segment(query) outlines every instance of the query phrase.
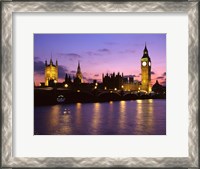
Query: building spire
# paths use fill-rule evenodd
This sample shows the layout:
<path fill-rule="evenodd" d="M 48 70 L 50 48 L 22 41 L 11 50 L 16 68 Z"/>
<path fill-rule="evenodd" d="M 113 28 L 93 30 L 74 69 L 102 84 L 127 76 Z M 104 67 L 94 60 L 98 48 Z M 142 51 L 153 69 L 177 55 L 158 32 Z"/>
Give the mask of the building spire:
<path fill-rule="evenodd" d="M 51 51 L 51 55 L 50 64 L 54 63 L 52 61 L 52 53 Z"/>
<path fill-rule="evenodd" d="M 147 50 L 146 43 L 145 41 L 145 49 L 143 50 Z"/>
<path fill-rule="evenodd" d="M 146 42 L 145 42 L 144 55 L 147 54 L 148 56 L 148 51 L 146 46 Z"/>
<path fill-rule="evenodd" d="M 77 72 L 81 72 L 80 65 L 80 61 L 78 61 L 78 65 Z"/>
<path fill-rule="evenodd" d="M 78 78 L 81 84 L 83 81 L 83 77 L 81 71 L 80 65 L 80 61 L 78 61 L 78 65 L 77 69 L 76 78 Z"/>

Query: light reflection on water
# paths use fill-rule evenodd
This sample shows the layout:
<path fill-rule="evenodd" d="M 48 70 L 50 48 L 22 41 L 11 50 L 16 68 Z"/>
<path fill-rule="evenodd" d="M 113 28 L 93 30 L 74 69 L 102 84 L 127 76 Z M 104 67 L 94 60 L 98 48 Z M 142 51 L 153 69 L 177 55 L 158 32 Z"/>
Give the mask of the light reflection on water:
<path fill-rule="evenodd" d="M 136 113 L 137 111 L 136 122 L 137 120 L 136 130 L 139 134 L 140 133 L 145 130 L 148 133 L 146 134 L 151 134 L 153 131 L 155 126 L 154 123 L 154 101 L 151 99 L 147 100 L 148 101 L 144 100 L 137 100 L 137 109 Z M 146 106 L 147 105 L 149 106 Z"/>
<path fill-rule="evenodd" d="M 37 134 L 48 135 L 52 134 L 59 135 L 120 135 L 166 135 L 166 100 L 154 100 L 150 99 L 148 100 L 124 101 L 109 102 L 103 103 L 80 103 L 65 105 L 43 106 L 39 107 L 35 107 L 34 118 L 34 133 Z M 63 112 L 66 108 L 70 109 L 70 114 L 64 115 L 63 116 Z"/>
<path fill-rule="evenodd" d="M 98 129 L 100 124 L 101 116 L 100 103 L 94 103 L 93 106 L 93 113 L 92 120 L 91 124 L 92 124 L 91 128 L 93 132 L 91 133 L 98 134 Z"/>
<path fill-rule="evenodd" d="M 118 122 L 119 124 L 119 128 L 121 132 L 125 129 L 126 125 L 126 116 L 127 118 L 126 113 L 126 101 L 120 101 L 119 104 L 119 110 L 120 108 L 119 113 L 119 118 Z"/>
<path fill-rule="evenodd" d="M 77 103 L 76 105 L 76 109 L 77 107 L 75 114 L 76 112 L 75 118 L 76 116 L 75 122 L 76 120 L 76 125 L 79 126 L 81 126 L 82 119 L 81 118 L 81 108 L 82 104 L 81 103 Z"/>

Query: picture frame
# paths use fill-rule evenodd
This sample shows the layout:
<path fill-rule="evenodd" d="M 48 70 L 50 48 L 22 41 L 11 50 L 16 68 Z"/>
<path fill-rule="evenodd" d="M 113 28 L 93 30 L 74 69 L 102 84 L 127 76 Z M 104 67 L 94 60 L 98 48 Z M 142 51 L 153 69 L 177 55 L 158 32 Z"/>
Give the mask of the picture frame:
<path fill-rule="evenodd" d="M 70 1 L 57 2 L 55 1 L 48 2 L 44 1 L 31 2 L 6 1 L 1 1 L 1 26 L 2 30 L 1 35 L 2 40 L 1 43 L 1 96 L 2 127 L 1 132 L 2 132 L 1 143 L 2 167 L 9 167 L 13 168 L 22 167 L 99 167 L 163 167 L 167 168 L 171 167 L 192 168 L 199 168 L 199 151 L 198 147 L 199 143 L 199 130 L 198 126 L 199 110 L 199 106 L 198 102 L 199 96 L 199 47 L 199 10 L 200 6 L 198 1 L 174 1 L 166 2 L 168 1 L 140 2 L 135 1 L 129 2 L 114 2 L 98 1 L 94 2 Z M 13 20 L 13 14 L 18 12 L 22 13 L 37 12 L 150 12 L 148 13 L 157 12 L 186 12 L 188 16 L 188 26 L 189 30 L 188 35 L 188 81 L 189 88 L 188 95 L 188 116 L 189 120 L 188 129 L 188 157 L 117 157 L 47 157 L 36 157 L 32 158 L 28 157 L 13 157 L 13 149 L 15 148 L 13 142 L 13 137 L 16 133 L 13 127 L 13 121 L 15 117 L 13 101 L 14 89 L 12 85 L 13 77 L 13 44 L 12 38 Z"/>

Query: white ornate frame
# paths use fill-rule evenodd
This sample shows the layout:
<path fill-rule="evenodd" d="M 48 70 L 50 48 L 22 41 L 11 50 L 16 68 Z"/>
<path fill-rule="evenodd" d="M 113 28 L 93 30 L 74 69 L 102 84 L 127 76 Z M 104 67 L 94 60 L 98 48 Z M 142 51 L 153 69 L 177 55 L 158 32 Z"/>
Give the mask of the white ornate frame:
<path fill-rule="evenodd" d="M 1 163 L 1 167 L 71 167 L 138 167 L 170 167 L 199 168 L 199 148 L 198 150 L 199 141 L 198 134 L 199 136 L 198 124 L 199 106 L 198 102 L 199 96 L 199 68 L 198 64 L 199 62 L 199 34 L 198 30 L 199 26 L 199 13 L 200 5 L 198 1 L 161 1 L 145 2 L 143 1 L 139 2 L 135 1 L 129 2 L 110 2 L 100 1 L 92 2 L 70 1 L 58 2 L 54 1 L 48 2 L 43 1 L 39 2 L 20 2 L 7 0 L 3 0 L 1 3 L 1 26 L 2 30 L 1 35 L 2 39 L 1 44 L 2 53 L 1 51 L 1 102 L 2 121 L 1 156 L 2 154 Z M 144 158 L 140 157 L 116 158 L 100 157 L 102 158 L 77 158 L 73 157 L 59 158 L 24 158 L 12 157 L 12 137 L 14 133 L 12 131 L 12 113 L 14 112 L 12 106 L 12 13 L 15 12 L 67 12 L 104 12 L 188 12 L 189 28 L 189 37 L 188 41 L 189 55 L 188 75 L 189 79 L 189 98 L 188 102 L 189 110 L 189 142 L 189 156 L 184 158 Z"/>

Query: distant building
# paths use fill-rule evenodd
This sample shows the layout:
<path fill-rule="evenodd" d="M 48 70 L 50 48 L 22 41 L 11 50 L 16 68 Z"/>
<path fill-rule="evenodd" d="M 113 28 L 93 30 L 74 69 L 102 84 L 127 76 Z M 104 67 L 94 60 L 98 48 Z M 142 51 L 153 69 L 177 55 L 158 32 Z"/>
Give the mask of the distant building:
<path fill-rule="evenodd" d="M 65 77 L 65 79 L 64 83 L 68 85 L 72 84 L 72 80 L 70 75 L 66 74 Z"/>
<path fill-rule="evenodd" d="M 134 76 L 133 75 L 129 75 L 127 76 L 123 76 L 123 83 L 128 83 L 132 84 L 134 81 Z"/>
<path fill-rule="evenodd" d="M 117 90 L 132 91 L 138 91 L 139 88 L 141 84 L 139 81 L 134 80 L 134 77 L 132 76 L 123 76 L 123 72 L 120 76 L 120 73 L 119 72 L 116 76 L 115 73 L 113 73 L 109 75 L 108 76 L 108 72 L 104 77 L 104 73 L 102 76 L 103 80 L 102 79 L 103 83 L 104 89 L 113 89 Z"/>
<path fill-rule="evenodd" d="M 134 81 L 134 76 L 124 76 L 123 81 L 123 90 L 126 91 L 138 91 L 140 89 L 141 83 L 139 81 L 135 80 Z"/>
<path fill-rule="evenodd" d="M 57 83 L 58 81 L 58 63 L 56 59 L 56 64 L 54 65 L 51 57 L 50 62 L 50 64 L 47 64 L 47 59 L 45 62 L 45 86 L 53 85 L 51 84 L 53 83 Z"/>
<path fill-rule="evenodd" d="M 77 72 L 76 73 L 76 77 L 74 79 L 74 84 L 78 85 L 79 84 L 83 83 L 83 77 L 81 72 L 80 63 L 79 61 L 78 63 Z"/>
<path fill-rule="evenodd" d="M 115 73 L 114 73 L 110 75 L 106 74 L 106 76 L 103 75 L 103 85 L 108 89 L 122 89 L 125 91 L 140 91 L 151 92 L 151 60 L 148 54 L 148 51 L 145 43 L 145 49 L 144 47 L 143 55 L 141 59 L 141 82 L 134 80 L 134 76 L 133 75 L 125 76 L 119 74 L 119 72 L 116 76 Z"/>
<path fill-rule="evenodd" d="M 108 75 L 108 72 L 104 77 L 104 73 L 102 76 L 103 80 L 101 81 L 103 81 L 103 85 L 105 89 L 116 89 L 118 90 L 122 88 L 123 80 L 123 75 L 124 74 L 120 75 L 119 71 L 117 75 L 115 75 L 115 73 Z"/>
<path fill-rule="evenodd" d="M 156 82 L 152 87 L 152 91 L 156 93 L 157 94 L 165 94 L 166 92 L 166 87 L 163 86 L 159 84 L 158 80 L 156 80 Z"/>

